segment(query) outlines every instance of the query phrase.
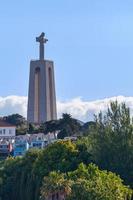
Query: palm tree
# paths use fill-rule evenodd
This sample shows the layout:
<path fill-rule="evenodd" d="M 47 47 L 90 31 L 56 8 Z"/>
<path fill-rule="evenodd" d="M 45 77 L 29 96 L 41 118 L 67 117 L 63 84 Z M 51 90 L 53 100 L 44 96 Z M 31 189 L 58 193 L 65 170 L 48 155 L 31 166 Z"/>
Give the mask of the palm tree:
<path fill-rule="evenodd" d="M 41 188 L 41 200 L 65 200 L 66 196 L 68 196 L 71 192 L 71 181 L 64 178 L 64 174 L 61 174 L 57 172 L 51 172 L 48 177 L 44 177 L 43 184 Z"/>

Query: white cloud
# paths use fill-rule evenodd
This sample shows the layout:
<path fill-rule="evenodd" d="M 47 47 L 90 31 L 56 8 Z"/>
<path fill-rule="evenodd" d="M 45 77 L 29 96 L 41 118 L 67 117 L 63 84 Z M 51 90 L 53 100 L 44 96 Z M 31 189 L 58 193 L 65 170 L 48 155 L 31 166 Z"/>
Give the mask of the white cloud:
<path fill-rule="evenodd" d="M 98 114 L 101 111 L 106 111 L 111 101 L 115 101 L 116 100 L 120 103 L 125 102 L 128 107 L 130 107 L 132 116 L 133 114 L 133 97 L 118 96 L 116 97 L 106 98 L 101 100 L 91 101 L 84 101 L 80 98 L 76 98 L 69 101 L 63 102 L 58 102 L 57 104 L 59 117 L 61 114 L 62 113 L 69 113 L 74 117 L 83 121 L 85 121 L 93 119 L 94 114 Z"/>
<path fill-rule="evenodd" d="M 61 102 L 63 101 L 57 101 L 58 117 L 61 117 L 62 113 L 69 113 L 75 118 L 79 119 L 83 121 L 87 121 L 88 120 L 93 119 L 93 115 L 99 113 L 100 109 L 101 111 L 105 111 L 107 108 L 110 102 L 111 101 L 115 101 L 117 98 L 118 103 L 125 102 L 128 107 L 130 107 L 131 111 L 131 114 L 133 114 L 133 97 L 118 96 L 116 97 L 107 98 L 103 99 L 94 101 L 85 101 L 80 98 L 81 97 L 75 98 L 67 101 Z M 8 115 L 14 113 L 18 113 L 26 117 L 27 107 L 27 97 L 23 96 L 8 96 L 6 97 L 0 97 L 0 116 L 3 116 Z"/>
<path fill-rule="evenodd" d="M 18 113 L 26 117 L 27 107 L 27 97 L 21 96 L 8 96 L 6 97 L 0 97 L 0 116 L 3 116 L 8 115 L 14 113 Z"/>

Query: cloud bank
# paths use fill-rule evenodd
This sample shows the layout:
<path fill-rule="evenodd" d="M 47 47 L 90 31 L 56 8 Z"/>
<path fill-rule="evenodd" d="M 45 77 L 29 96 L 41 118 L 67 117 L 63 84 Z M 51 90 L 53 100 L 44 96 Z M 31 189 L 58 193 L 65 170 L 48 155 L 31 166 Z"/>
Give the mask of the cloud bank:
<path fill-rule="evenodd" d="M 116 97 L 107 98 L 103 99 L 94 101 L 85 101 L 81 98 L 79 97 L 66 101 L 57 101 L 58 118 L 59 117 L 61 117 L 62 113 L 70 113 L 73 117 L 83 121 L 85 122 L 93 119 L 94 114 L 98 114 L 100 110 L 101 111 L 105 112 L 107 109 L 109 105 L 110 101 L 114 101 L 116 100 L 120 103 L 125 102 L 128 107 L 130 107 L 132 116 L 133 114 L 133 97 L 118 96 Z M 9 96 L 5 97 L 0 97 L 0 116 L 3 116 L 15 113 L 18 113 L 26 117 L 27 107 L 27 97 L 23 96 Z"/>
<path fill-rule="evenodd" d="M 26 117 L 27 107 L 27 97 L 23 96 L 9 96 L 5 97 L 0 97 L 0 116 L 4 116 L 15 113 L 18 113 Z"/>

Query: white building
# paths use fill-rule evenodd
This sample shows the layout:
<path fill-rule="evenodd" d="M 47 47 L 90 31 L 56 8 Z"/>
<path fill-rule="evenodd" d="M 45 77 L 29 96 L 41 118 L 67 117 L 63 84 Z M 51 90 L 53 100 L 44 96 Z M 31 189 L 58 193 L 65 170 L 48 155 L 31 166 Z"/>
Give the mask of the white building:
<path fill-rule="evenodd" d="M 16 127 L 13 125 L 6 122 L 7 121 L 0 120 L 0 138 L 14 138 L 16 134 Z"/>

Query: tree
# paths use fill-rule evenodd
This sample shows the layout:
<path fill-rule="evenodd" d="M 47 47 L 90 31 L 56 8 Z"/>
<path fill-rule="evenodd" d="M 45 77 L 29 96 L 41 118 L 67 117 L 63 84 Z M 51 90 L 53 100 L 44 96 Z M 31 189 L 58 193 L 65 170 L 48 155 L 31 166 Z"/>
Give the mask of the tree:
<path fill-rule="evenodd" d="M 122 180 L 117 176 L 113 173 L 99 170 L 95 165 L 91 164 L 87 166 L 82 163 L 81 163 L 78 168 L 74 171 L 68 173 L 62 174 L 59 172 L 52 172 L 46 177 L 44 177 L 43 184 L 41 188 L 41 200 L 49 200 L 53 199 L 62 200 L 64 199 L 69 200 L 117 200 L 131 200 L 132 196 L 132 190 L 122 184 Z"/>
<path fill-rule="evenodd" d="M 96 134 L 92 133 L 86 138 L 84 138 L 76 143 L 72 143 L 71 141 L 59 141 L 52 144 L 42 150 L 30 149 L 23 157 L 9 158 L 0 162 L 0 196 L 2 200 L 8 200 L 6 199 L 15 200 L 39 200 L 40 194 L 40 188 L 42 192 L 41 195 L 44 200 L 47 195 L 48 198 L 52 194 L 54 195 L 53 198 L 57 197 L 58 198 L 63 195 L 67 200 L 102 200 L 119 200 L 130 200 L 132 191 L 128 187 L 124 186 L 122 181 L 120 177 L 110 172 L 99 170 L 96 165 L 90 164 L 88 165 L 91 161 L 96 161 L 101 164 L 100 168 L 105 164 L 105 160 L 100 160 L 102 156 L 98 154 L 97 150 L 105 146 L 101 144 L 102 140 L 99 140 Z M 126 170 L 128 178 L 131 171 Z M 120 168 L 123 163 L 117 163 L 117 167 L 120 166 Z M 107 152 L 107 160 L 111 154 Z M 116 163 L 110 158 L 114 164 L 116 167 Z M 119 151 L 119 146 L 117 150 L 113 151 L 115 152 Z M 130 170 L 130 165 L 126 167 Z M 82 162 L 88 164 L 79 164 Z M 66 193 L 67 191 L 71 191 L 70 193 Z M 105 157 L 105 152 L 103 152 L 103 153 Z M 110 166 L 108 165 L 108 171 Z M 69 185 L 69 188 L 65 187 Z M 117 155 L 115 155 L 117 159 Z M 129 159 L 130 157 L 126 158 Z"/>
<path fill-rule="evenodd" d="M 83 136 L 88 136 L 91 132 L 95 130 L 96 126 L 96 123 L 94 121 L 91 121 L 87 122 L 83 125 L 81 129 L 83 134 Z"/>
<path fill-rule="evenodd" d="M 71 193 L 68 199 L 71 200 L 118 200 L 118 199 L 123 200 L 131 200 L 132 196 L 132 191 L 127 187 L 122 184 L 122 180 L 117 176 L 113 173 L 99 170 L 95 165 L 91 164 L 86 167 L 85 165 L 81 164 L 80 164 L 77 170 L 74 171 L 69 173 L 69 177 L 73 180 L 73 183 L 71 187 Z"/>
<path fill-rule="evenodd" d="M 53 133 L 55 138 L 56 138 L 56 133 L 59 129 L 59 121 L 57 120 L 50 120 L 52 121 L 48 121 L 44 123 L 44 132 L 45 134 L 52 133 Z"/>
<path fill-rule="evenodd" d="M 51 200 L 49 199 L 56 200 L 62 200 L 66 198 L 71 192 L 71 181 L 67 179 L 65 179 L 64 174 L 62 174 L 58 172 L 53 171 L 52 173 L 51 171 L 48 177 L 44 177 L 43 184 L 41 188 L 41 200 L 47 200 L 45 199 Z"/>
<path fill-rule="evenodd" d="M 78 135 L 80 134 L 80 130 L 81 126 L 80 124 L 76 119 L 72 118 L 70 114 L 65 113 L 65 114 L 62 115 L 62 117 L 59 121 L 59 130 L 60 130 L 58 134 L 58 138 L 60 139 L 64 139 L 62 138 L 72 136 L 74 135 Z"/>
<path fill-rule="evenodd" d="M 56 139 L 58 135 L 58 139 L 63 139 L 65 137 L 69 136 L 78 135 L 80 132 L 81 125 L 80 124 L 77 120 L 71 117 L 71 115 L 67 114 L 63 114 L 61 119 L 57 120 L 51 120 L 41 124 L 39 130 L 45 134 L 51 133 L 55 134 L 54 135 Z"/>
<path fill-rule="evenodd" d="M 0 168 L 0 178 L 2 181 L 1 185 L 0 186 L 0 197 L 4 200 L 10 199 L 11 200 L 24 200 L 22 199 L 29 200 L 38 200 L 39 198 L 37 194 L 37 197 L 36 194 L 40 189 L 40 183 L 38 183 L 38 179 L 33 175 L 32 171 L 34 163 L 36 159 L 39 155 L 40 151 L 38 151 L 34 149 L 35 150 L 30 150 L 29 153 L 28 151 L 24 157 L 18 157 L 14 158 L 10 157 L 11 158 L 6 159 Z"/>
<path fill-rule="evenodd" d="M 92 148 L 91 144 L 91 140 L 88 140 L 91 138 L 83 137 L 81 139 L 76 142 L 77 149 L 79 153 L 78 156 L 78 160 L 80 164 L 82 162 L 87 165 L 88 164 L 92 162 L 93 162 L 93 158 L 91 152 L 91 148 Z"/>
<path fill-rule="evenodd" d="M 43 177 L 48 175 L 50 171 L 58 171 L 65 172 L 71 170 L 76 169 L 76 168 L 78 164 L 78 150 L 76 149 L 76 145 L 72 143 L 69 141 L 59 141 L 50 145 L 45 149 L 42 151 L 36 162 L 34 166 L 34 173 L 38 173 L 36 174 L 40 177 Z"/>
<path fill-rule="evenodd" d="M 95 120 L 96 124 L 96 128 L 91 133 L 89 137 L 89 142 L 91 139 L 91 145 L 92 147 L 90 152 L 92 156 L 93 160 L 93 162 L 97 164 L 101 169 L 105 169 L 117 173 L 115 174 L 119 174 L 122 179 L 124 179 L 125 183 L 130 184 L 133 188 L 133 133 L 133 127 L 132 120 L 131 120 L 129 108 L 128 109 L 124 103 L 123 103 L 119 105 L 117 101 L 115 102 L 111 102 L 110 107 L 108 110 L 104 115 L 101 113 L 97 116 Z"/>
<path fill-rule="evenodd" d="M 11 124 L 15 125 L 16 126 L 20 126 L 26 123 L 26 119 L 22 116 L 18 114 L 14 114 L 7 116 L 3 117 L 4 120 Z"/>
<path fill-rule="evenodd" d="M 28 132 L 29 134 L 33 134 L 35 131 L 36 130 L 34 124 L 33 123 L 29 123 Z"/>

